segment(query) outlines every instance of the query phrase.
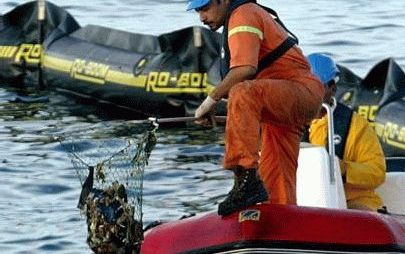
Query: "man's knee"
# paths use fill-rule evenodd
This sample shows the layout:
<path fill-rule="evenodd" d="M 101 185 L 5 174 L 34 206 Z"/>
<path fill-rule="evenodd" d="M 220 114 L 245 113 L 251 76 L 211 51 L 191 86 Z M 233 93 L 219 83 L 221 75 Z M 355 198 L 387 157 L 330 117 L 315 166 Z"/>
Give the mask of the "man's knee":
<path fill-rule="evenodd" d="M 231 89 L 229 93 L 229 99 L 234 100 L 234 101 L 237 100 L 245 98 L 249 98 L 250 88 L 249 90 L 248 82 L 241 82 L 239 83 L 234 85 Z"/>

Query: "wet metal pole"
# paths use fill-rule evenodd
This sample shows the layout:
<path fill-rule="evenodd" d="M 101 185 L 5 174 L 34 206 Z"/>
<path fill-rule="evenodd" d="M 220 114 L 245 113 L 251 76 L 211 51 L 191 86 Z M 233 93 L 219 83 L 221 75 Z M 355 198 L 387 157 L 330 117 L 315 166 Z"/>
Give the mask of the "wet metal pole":
<path fill-rule="evenodd" d="M 127 123 L 136 124 L 149 123 L 153 123 L 155 122 L 159 124 L 160 123 L 175 123 L 186 122 L 190 122 L 198 120 L 198 118 L 194 117 L 182 117 L 164 118 L 160 118 L 150 117 L 150 118 L 143 120 L 131 120 L 127 121 Z M 225 122 L 226 120 L 226 116 L 213 116 L 213 119 L 217 122 Z"/>
<path fill-rule="evenodd" d="M 203 44 L 202 38 L 202 34 L 201 27 L 193 27 L 193 44 L 197 51 L 196 62 L 196 72 L 200 72 L 201 70 L 201 62 L 200 64 L 201 58 L 201 52 Z"/>
<path fill-rule="evenodd" d="M 194 71 L 201 74 L 201 76 L 200 88 L 203 88 L 204 78 L 204 73 L 202 73 L 201 62 L 202 51 L 203 43 L 202 32 L 201 27 L 196 26 L 194 27 L 193 28 L 193 47 L 194 45 L 196 51 L 195 56 L 195 64 L 196 70 Z M 206 96 L 201 93 L 200 94 L 200 99 L 204 98 Z M 190 81 L 191 83 L 191 78 Z"/>
<path fill-rule="evenodd" d="M 43 77 L 42 66 L 41 61 L 42 63 L 43 45 L 45 33 L 44 30 L 46 13 L 45 0 L 37 0 L 37 10 L 38 36 L 37 40 L 40 47 L 40 59 L 38 63 L 38 83 L 41 90 L 44 89 Z"/>

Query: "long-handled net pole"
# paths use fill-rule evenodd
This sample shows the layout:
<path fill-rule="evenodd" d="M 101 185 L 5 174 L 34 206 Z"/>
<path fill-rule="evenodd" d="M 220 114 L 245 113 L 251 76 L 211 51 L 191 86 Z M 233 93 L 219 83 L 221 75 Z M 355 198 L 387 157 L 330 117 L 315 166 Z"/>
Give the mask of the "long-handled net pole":
<path fill-rule="evenodd" d="M 194 117 L 182 117 L 164 118 L 160 118 L 150 117 L 150 118 L 143 120 L 130 120 L 126 122 L 133 124 L 137 124 L 148 123 L 148 122 L 153 123 L 158 123 L 156 124 L 165 123 L 175 123 L 186 122 L 190 122 L 198 120 L 198 118 Z M 217 122 L 225 122 L 226 120 L 226 116 L 214 116 L 212 120 L 216 121 Z"/>

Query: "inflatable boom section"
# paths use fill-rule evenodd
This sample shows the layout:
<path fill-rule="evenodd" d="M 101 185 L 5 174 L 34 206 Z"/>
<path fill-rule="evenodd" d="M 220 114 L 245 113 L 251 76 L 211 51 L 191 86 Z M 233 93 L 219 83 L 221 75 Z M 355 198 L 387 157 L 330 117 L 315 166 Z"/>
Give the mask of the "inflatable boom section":
<path fill-rule="evenodd" d="M 40 34 L 42 30 L 46 38 L 53 40 L 70 33 L 79 28 L 79 26 L 72 16 L 63 9 L 49 3 L 46 6 L 47 12 L 46 21 L 39 32 L 39 27 L 37 19 L 38 13 L 36 2 L 31 2 L 19 6 L 8 13 L 0 17 L 0 79 L 1 81 L 20 86 L 26 84 L 39 83 L 38 74 L 41 69 L 41 58 L 43 55 L 43 49 Z"/>
<path fill-rule="evenodd" d="M 95 98 L 96 100 L 131 109 L 146 115 L 161 116 L 169 116 L 190 115 L 220 80 L 219 69 L 220 35 L 201 27 L 191 27 L 158 36 L 131 33 L 103 27 L 91 25 L 80 27 L 74 19 L 62 9 L 50 3 L 46 4 L 46 20 L 45 41 L 40 45 L 37 40 L 38 28 L 36 18 L 37 9 L 35 1 L 18 7 L 1 17 L 0 42 L 0 78 L 10 83 L 29 85 L 43 83 L 46 87 L 72 93 L 79 96 Z M 225 107 L 222 103 L 218 108 L 218 113 L 225 114 Z M 42 78 L 38 80 L 39 72 Z"/>
<path fill-rule="evenodd" d="M 220 76 L 215 72 L 218 70 L 219 58 L 217 54 L 219 45 L 213 33 L 199 27 L 193 27 L 156 37 L 148 35 L 134 34 L 91 25 L 80 29 L 64 37 L 45 46 L 45 54 L 43 60 L 44 77 L 48 86 L 92 97 L 118 105 L 134 109 L 148 115 L 169 116 L 188 115 L 215 86 L 213 84 L 218 82 Z M 194 46 L 194 36 L 201 36 L 205 46 L 198 47 Z"/>
<path fill-rule="evenodd" d="M 337 96 L 338 100 L 347 105 L 359 114 L 366 118 L 374 128 L 379 138 L 386 157 L 394 157 L 402 163 L 397 163 L 400 171 L 405 171 L 405 74 L 399 65 L 392 58 L 388 58 L 375 65 L 369 72 L 364 79 L 358 77 L 344 67 L 339 66 L 342 73 L 342 78 L 338 85 L 338 89 Z M 388 169 L 393 168 L 388 165 Z M 387 160 L 388 163 L 392 160 Z"/>

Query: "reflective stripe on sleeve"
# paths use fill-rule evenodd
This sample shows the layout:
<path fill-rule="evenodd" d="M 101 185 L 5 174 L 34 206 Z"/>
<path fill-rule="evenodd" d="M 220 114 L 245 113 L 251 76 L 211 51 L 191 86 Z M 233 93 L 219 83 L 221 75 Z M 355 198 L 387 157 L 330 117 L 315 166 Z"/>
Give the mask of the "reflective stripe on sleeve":
<path fill-rule="evenodd" d="M 238 26 L 230 30 L 228 34 L 228 38 L 233 35 L 237 33 L 243 32 L 247 32 L 255 34 L 259 36 L 260 40 L 263 40 L 263 32 L 257 28 L 256 27 L 248 26 Z"/>

